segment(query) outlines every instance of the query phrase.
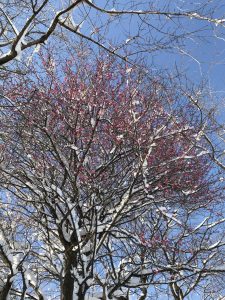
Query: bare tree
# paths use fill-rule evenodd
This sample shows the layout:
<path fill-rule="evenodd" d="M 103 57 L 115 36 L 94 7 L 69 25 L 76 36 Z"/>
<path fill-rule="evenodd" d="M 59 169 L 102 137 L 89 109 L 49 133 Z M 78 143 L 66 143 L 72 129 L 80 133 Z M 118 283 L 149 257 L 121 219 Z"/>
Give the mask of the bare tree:
<path fill-rule="evenodd" d="M 139 53 L 151 53 L 158 50 L 175 49 L 182 54 L 187 53 L 185 49 L 185 39 L 189 40 L 197 35 L 201 35 L 203 30 L 211 30 L 211 35 L 215 37 L 223 38 L 223 33 L 225 18 L 221 13 L 224 9 L 223 3 L 218 3 L 218 1 L 206 1 L 187 3 L 179 1 L 165 1 L 162 3 L 155 1 L 124 1 L 118 0 L 110 1 L 106 0 L 102 1 L 76 0 L 78 1 L 65 0 L 61 1 L 41 0 L 23 0 L 19 2 L 14 0 L 1 0 L 0 15 L 1 28 L 0 33 L 0 44 L 1 50 L 0 65 L 4 65 L 16 58 L 18 60 L 22 52 L 27 49 L 34 48 L 36 52 L 39 46 L 47 41 L 50 36 L 58 36 L 64 43 L 69 36 L 65 34 L 65 30 L 74 34 L 78 37 L 90 42 L 98 47 L 102 48 L 125 60 L 134 58 Z M 120 36 L 117 35 L 120 30 Z"/>
<path fill-rule="evenodd" d="M 134 228 L 138 230 L 142 240 L 142 249 L 144 258 L 152 263 L 154 270 L 154 276 L 153 285 L 157 288 L 162 288 L 163 281 L 167 283 L 164 287 L 164 293 L 167 294 L 169 288 L 171 293 L 171 298 L 178 299 L 185 299 L 190 294 L 193 298 L 196 294 L 191 294 L 198 292 L 205 299 L 209 298 L 209 291 L 213 294 L 214 300 L 219 293 L 224 293 L 224 284 L 223 280 L 224 266 L 224 259 L 223 255 L 225 243 L 224 240 L 223 228 L 225 220 L 223 211 L 219 207 L 212 209 L 211 209 L 207 203 L 201 205 L 197 204 L 187 207 L 181 206 L 166 208 L 168 207 L 161 207 L 157 210 L 145 215 Z M 220 287 L 216 284 L 220 281 Z"/>
<path fill-rule="evenodd" d="M 15 204 L 14 198 L 8 193 L 2 193 L 1 205 L 0 212 L 1 216 L 0 235 L 0 263 L 1 267 L 0 282 L 0 299 L 2 300 L 10 298 L 11 299 L 26 299 L 26 298 L 43 300 L 44 299 L 36 281 L 36 275 L 33 270 L 35 269 L 33 264 L 35 260 L 33 254 L 33 252 L 37 244 L 34 233 L 35 233 L 30 226 L 27 226 L 26 221 L 20 210 L 19 206 Z M 31 294 L 38 296 L 32 298 Z"/>

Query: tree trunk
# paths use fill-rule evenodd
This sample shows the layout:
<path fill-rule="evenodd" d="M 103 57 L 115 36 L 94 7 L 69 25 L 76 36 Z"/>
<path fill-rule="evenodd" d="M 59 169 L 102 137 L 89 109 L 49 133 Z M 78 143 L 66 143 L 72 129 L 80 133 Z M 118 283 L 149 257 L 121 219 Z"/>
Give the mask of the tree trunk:
<path fill-rule="evenodd" d="M 0 300 L 6 300 L 11 288 L 12 284 L 12 281 L 11 283 L 9 277 L 3 288 L 0 292 Z"/>
<path fill-rule="evenodd" d="M 74 277 L 72 273 L 73 267 L 76 261 L 73 260 L 76 259 L 73 254 L 72 251 L 68 250 L 66 250 L 66 255 L 64 269 L 65 274 L 64 277 L 61 288 L 61 300 L 73 300 L 74 282 Z"/>
<path fill-rule="evenodd" d="M 64 279 L 62 285 L 62 295 L 61 299 L 64 300 L 73 300 L 74 281 L 74 279 L 71 274 L 70 270 L 66 271 Z"/>
<path fill-rule="evenodd" d="M 65 266 L 64 271 L 65 269 L 65 273 L 63 281 L 61 287 L 61 300 L 84 300 L 85 295 L 87 290 L 87 286 L 86 283 L 84 283 L 80 285 L 76 280 L 73 273 L 72 273 L 74 268 L 76 268 L 77 264 L 77 259 L 76 254 L 73 253 L 73 251 L 67 250 L 66 253 Z M 72 297 L 75 294 L 77 294 L 77 298 Z"/>

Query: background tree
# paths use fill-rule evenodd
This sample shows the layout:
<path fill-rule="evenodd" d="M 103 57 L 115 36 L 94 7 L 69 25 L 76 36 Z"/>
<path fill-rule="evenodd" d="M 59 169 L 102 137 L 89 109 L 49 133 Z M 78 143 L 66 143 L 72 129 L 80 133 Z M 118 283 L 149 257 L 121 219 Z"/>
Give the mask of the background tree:
<path fill-rule="evenodd" d="M 27 299 L 41 299 L 48 294 L 51 299 L 85 299 L 89 296 L 99 299 L 128 299 L 133 293 L 139 299 L 147 299 L 153 287 L 168 285 L 174 298 L 181 299 L 207 281 L 207 277 L 213 278 L 224 272 L 224 268 L 218 265 L 222 263 L 221 252 L 224 246 L 223 231 L 214 229 L 225 221 L 221 216 L 208 215 L 203 222 L 194 219 L 195 211 L 205 210 L 223 198 L 223 183 L 212 168 L 212 155 L 202 133 L 207 124 L 201 117 L 199 110 L 172 84 L 165 83 L 153 76 L 146 77 L 146 73 L 128 68 L 107 57 L 95 61 L 74 59 L 59 68 L 52 57 L 42 59 L 43 65 L 35 68 L 32 77 L 14 78 L 6 82 L 4 89 L 6 94 L 2 103 L 1 130 L 1 187 L 13 196 L 13 202 L 31 233 L 30 237 L 35 243 L 30 242 L 28 264 L 21 270 L 31 269 L 35 282 L 23 286 L 17 293 L 22 294 L 24 289 Z M 186 244 L 193 242 L 192 248 Z M 7 294 L 12 295 L 12 287 Z"/>
<path fill-rule="evenodd" d="M 123 59 L 132 61 L 136 57 L 138 53 L 153 53 L 159 50 L 168 50 L 185 55 L 190 55 L 186 46 L 186 41 L 191 42 L 191 40 L 198 36 L 205 38 L 209 31 L 211 36 L 222 39 L 224 35 L 224 16 L 220 13 L 224 11 L 224 5 L 223 1 L 206 1 L 187 3 L 179 1 L 172 1 L 168 0 L 163 3 L 159 1 L 123 1 L 119 0 L 109 1 L 108 0 L 100 1 L 79 0 L 75 1 L 66 0 L 60 1 L 42 0 L 23 0 L 19 2 L 12 0 L 5 0 L 1 1 L 0 14 L 1 29 L 0 34 L 0 45 L 2 53 L 0 57 L 0 65 L 4 65 L 16 58 L 20 60 L 21 52 L 30 48 L 37 47 L 47 41 L 52 36 L 58 36 L 61 42 L 68 43 L 68 32 L 72 32 L 76 37 L 92 42 L 92 47 L 96 46 L 104 49 Z M 118 28 L 116 34 L 114 28 Z M 71 43 L 69 47 L 73 47 Z"/>
<path fill-rule="evenodd" d="M 26 225 L 26 220 L 22 214 L 19 206 L 8 193 L 4 194 L 2 193 L 1 205 L 0 212 L 1 216 L 0 235 L 0 264 L 1 268 L 0 281 L 0 299 L 22 299 L 37 299 L 31 297 L 31 292 L 38 296 L 38 299 L 44 299 L 36 281 L 36 274 L 32 271 L 36 269 L 33 264 L 34 260 L 33 251 L 37 246 L 37 241 L 35 241 L 35 234 L 31 227 Z"/>
<path fill-rule="evenodd" d="M 207 203 L 201 205 L 196 203 L 190 207 L 182 205 L 168 208 L 162 207 L 158 210 L 152 211 L 139 221 L 139 225 L 135 224 L 135 231 L 138 230 L 142 240 L 142 249 L 145 259 L 149 259 L 153 263 L 154 275 L 153 285 L 155 289 L 151 296 L 154 299 L 158 299 L 159 295 L 164 293 L 165 298 L 167 294 L 172 299 L 187 299 L 187 297 L 194 298 L 199 294 L 202 299 L 213 299 L 217 298 L 219 294 L 224 294 L 224 283 L 223 279 L 224 267 L 224 260 L 223 256 L 224 246 L 224 241 L 223 228 L 224 224 L 223 211 L 219 212 L 219 208 L 212 210 Z M 163 288 L 162 282 L 168 283 Z M 162 291 L 157 293 L 157 289 Z"/>

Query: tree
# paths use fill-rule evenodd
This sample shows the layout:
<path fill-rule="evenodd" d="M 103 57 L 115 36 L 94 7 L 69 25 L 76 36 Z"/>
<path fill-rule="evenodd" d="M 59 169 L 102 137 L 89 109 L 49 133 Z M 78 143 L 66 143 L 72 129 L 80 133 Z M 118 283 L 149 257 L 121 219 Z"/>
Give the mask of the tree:
<path fill-rule="evenodd" d="M 147 299 L 153 288 L 168 286 L 174 299 L 182 299 L 202 284 L 207 283 L 207 278 L 216 278 L 225 271 L 221 264 L 223 259 L 221 255 L 224 246 L 223 231 L 214 229 L 225 221 L 221 216 L 208 215 L 202 222 L 191 215 L 206 211 L 223 198 L 223 181 L 219 182 L 213 166 L 212 157 L 202 130 L 208 124 L 200 117 L 199 110 L 173 85 L 153 76 L 146 77 L 146 73 L 122 65 L 107 57 L 94 61 L 71 59 L 61 69 L 52 58 L 46 60 L 43 53 L 42 60 L 43 66 L 36 69 L 30 77 L 8 79 L 4 87 L 5 95 L 2 101 L 1 132 L 1 187 L 10 193 L 15 210 L 21 217 L 21 221 L 30 233 L 26 238 L 29 242 L 29 250 L 25 256 L 23 267 L 15 270 L 21 276 L 32 273 L 32 280 L 24 280 L 25 284 L 14 284 L 7 290 L 10 297 L 15 294 L 31 299 L 43 299 L 47 294 L 52 299 L 128 299 L 133 294 L 140 300 Z M 189 247 L 190 240 L 194 246 Z"/>
<path fill-rule="evenodd" d="M 120 57 L 125 60 L 135 58 L 137 53 L 150 53 L 160 50 L 168 49 L 172 50 L 178 49 L 178 52 L 188 55 L 184 47 L 185 39 L 189 39 L 194 37 L 196 33 L 200 34 L 204 30 L 212 30 L 212 36 L 222 38 L 225 19 L 221 14 L 224 9 L 224 4 L 217 1 L 204 1 L 193 3 L 182 3 L 179 1 L 166 1 L 162 4 L 154 1 L 107 1 L 109 0 L 101 1 L 79 0 L 74 1 L 66 0 L 62 1 L 40 0 L 23 0 L 19 2 L 12 0 L 3 0 L 1 4 L 0 11 L 1 30 L 0 33 L 0 46 L 2 50 L 2 54 L 0 57 L 0 65 L 3 65 L 15 59 L 19 59 L 22 51 L 38 46 L 46 42 L 52 36 L 58 36 L 61 42 L 66 42 L 68 39 L 65 31 L 74 33 L 76 37 L 81 38 Z M 120 28 L 123 38 L 123 40 L 113 34 L 115 26 Z M 193 30 L 190 26 L 193 18 Z M 194 22 L 199 20 L 199 25 Z M 112 40 L 118 40 L 114 43 Z M 200 26 L 203 22 L 204 26 Z"/>
<path fill-rule="evenodd" d="M 210 209 L 209 205 L 202 205 L 196 204 L 191 207 L 177 206 L 176 209 L 163 207 L 150 213 L 145 215 L 142 220 L 138 220 L 134 231 L 138 230 L 142 240 L 142 253 L 145 259 L 151 261 L 154 273 L 152 280 L 154 288 L 151 298 L 158 299 L 157 289 L 161 289 L 160 293 L 169 296 L 174 299 L 184 299 L 189 296 L 194 299 L 198 293 L 202 299 L 215 299 L 220 294 L 224 294 L 224 281 L 223 277 L 224 269 L 224 260 L 223 256 L 224 246 L 224 234 L 222 233 L 224 224 L 223 213 L 218 210 Z M 162 282 L 168 283 L 163 287 Z"/>
<path fill-rule="evenodd" d="M 20 212 L 19 207 L 9 193 L 2 195 L 0 211 L 1 216 L 0 235 L 0 263 L 1 267 L 0 284 L 0 299 L 8 299 L 10 294 L 10 299 L 24 299 L 27 297 L 33 299 L 30 293 L 30 290 L 34 291 L 39 297 L 38 299 L 44 299 L 37 285 L 33 271 L 35 267 L 33 264 L 34 262 L 33 250 L 37 247 L 37 243 L 35 239 L 35 233 L 26 223 L 24 217 Z"/>

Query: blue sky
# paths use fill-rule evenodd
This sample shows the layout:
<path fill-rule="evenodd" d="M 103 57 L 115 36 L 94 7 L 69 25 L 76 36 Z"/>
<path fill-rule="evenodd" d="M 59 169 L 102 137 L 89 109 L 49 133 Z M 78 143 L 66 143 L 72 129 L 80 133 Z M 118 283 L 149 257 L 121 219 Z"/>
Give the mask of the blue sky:
<path fill-rule="evenodd" d="M 225 27 L 205 21 L 191 19 L 187 17 L 178 19 L 176 18 L 166 20 L 166 17 L 162 17 L 162 21 L 167 25 L 160 28 L 160 23 L 157 16 L 151 16 L 149 20 L 153 26 L 145 30 L 139 31 L 141 22 L 139 16 L 125 16 L 121 19 L 111 16 L 109 17 L 91 10 L 81 29 L 81 33 L 90 34 L 94 26 L 100 28 L 99 35 L 90 35 L 95 39 L 102 38 L 102 44 L 110 48 L 110 42 L 114 45 L 123 43 L 128 39 L 139 33 L 142 37 L 141 42 L 145 43 L 143 40 L 149 39 L 149 50 L 151 47 L 151 40 L 163 38 L 162 42 L 166 42 L 168 38 L 157 31 L 159 29 L 165 32 L 170 28 L 171 32 L 176 28 L 177 33 L 187 33 L 182 42 L 174 42 L 172 52 L 167 49 L 161 49 L 154 51 L 147 51 L 142 53 L 149 65 L 157 70 L 168 69 L 172 72 L 177 68 L 184 73 L 195 83 L 205 80 L 215 96 L 215 101 L 221 102 L 221 97 L 225 96 L 225 78 L 223 74 L 225 65 Z M 153 5 L 152 9 L 161 9 L 164 11 L 172 10 L 181 11 L 193 10 L 201 8 L 198 12 L 209 16 L 213 18 L 224 18 L 225 6 L 225 0 L 213 0 L 209 1 L 205 0 L 187 1 L 182 0 L 146 1 L 139 1 L 135 0 L 131 3 L 137 4 L 136 9 L 149 9 L 151 3 Z M 93 2 L 109 9 L 116 8 L 125 8 L 130 9 L 129 5 L 131 1 L 128 0 L 118 1 L 96 0 Z M 80 7 L 73 12 L 74 22 L 79 23 L 82 19 L 82 13 L 87 13 L 87 7 Z M 126 47 L 131 53 L 134 49 L 132 43 L 128 42 Z M 113 21 L 106 31 L 105 25 L 108 21 Z M 189 31 L 196 31 L 194 35 L 188 36 Z M 143 50 L 139 44 L 139 48 L 135 45 L 135 50 Z M 121 48 L 118 53 L 125 54 Z M 207 3 L 207 9 L 202 7 Z M 134 54 L 130 59 L 136 59 Z"/>

